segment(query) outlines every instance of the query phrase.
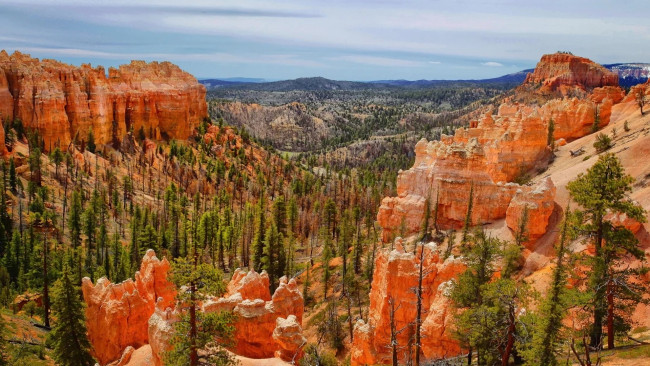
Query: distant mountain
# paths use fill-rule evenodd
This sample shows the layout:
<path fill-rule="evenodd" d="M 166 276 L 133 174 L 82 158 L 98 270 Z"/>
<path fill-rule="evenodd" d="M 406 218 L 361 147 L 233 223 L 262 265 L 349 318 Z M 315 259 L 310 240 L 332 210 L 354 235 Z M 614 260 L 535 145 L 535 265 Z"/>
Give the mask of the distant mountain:
<path fill-rule="evenodd" d="M 650 76 L 650 63 L 618 63 L 616 64 L 602 65 L 610 70 L 618 73 L 619 77 L 619 84 L 623 87 L 630 87 L 647 81 Z"/>
<path fill-rule="evenodd" d="M 443 86 L 488 86 L 506 89 L 512 88 L 524 82 L 528 73 L 534 69 L 528 69 L 494 78 L 470 80 L 381 80 L 364 82 L 356 81 L 340 81 L 319 77 L 313 77 L 269 82 L 262 79 L 236 78 L 198 80 L 209 89 L 223 88 L 228 89 L 263 91 L 274 92 L 284 92 L 297 90 L 304 91 L 348 91 L 390 89 L 424 89 Z M 647 81 L 650 76 L 650 63 L 617 63 L 603 66 L 619 74 L 619 82 L 622 87 L 629 87 Z"/>
<path fill-rule="evenodd" d="M 204 85 L 208 88 L 217 88 L 242 84 L 249 83 L 264 83 L 269 81 L 267 79 L 257 78 L 231 77 L 233 78 L 204 79 L 199 79 L 199 82 Z"/>

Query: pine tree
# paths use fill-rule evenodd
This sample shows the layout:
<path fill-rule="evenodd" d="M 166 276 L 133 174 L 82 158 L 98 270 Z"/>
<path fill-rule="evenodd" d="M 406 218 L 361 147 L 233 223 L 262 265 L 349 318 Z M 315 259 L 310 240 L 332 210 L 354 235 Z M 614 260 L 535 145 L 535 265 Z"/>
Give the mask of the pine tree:
<path fill-rule="evenodd" d="M 261 271 L 262 265 L 262 259 L 264 255 L 264 244 L 266 227 L 265 220 L 265 208 L 264 201 L 265 199 L 263 193 L 260 198 L 256 207 L 256 214 L 254 239 L 252 244 L 253 248 L 253 269 L 257 271 Z"/>
<path fill-rule="evenodd" d="M 461 242 L 464 247 L 467 243 L 470 235 L 470 227 L 472 224 L 473 197 L 474 188 L 474 184 L 472 181 L 470 189 L 467 208 L 465 220 L 462 234 L 462 238 Z"/>
<path fill-rule="evenodd" d="M 450 296 L 457 309 L 464 309 L 456 318 L 456 331 L 455 336 L 463 345 L 469 349 L 468 356 L 468 364 L 471 364 L 472 351 L 477 351 L 480 364 L 486 364 L 484 358 L 490 347 L 490 343 L 493 332 L 493 318 L 482 310 L 485 299 L 486 286 L 490 281 L 495 272 L 501 243 L 496 239 L 487 237 L 485 233 L 480 231 L 467 238 L 467 242 L 472 241 L 472 246 L 467 245 L 463 247 L 464 264 L 468 267 L 464 272 L 460 274 L 453 286 Z"/>
<path fill-rule="evenodd" d="M 285 200 L 283 196 L 278 196 L 273 203 L 273 209 L 272 207 L 273 216 L 278 232 L 284 236 L 286 236 L 287 232 L 287 212 Z"/>
<path fill-rule="evenodd" d="M 570 306 L 569 294 L 566 286 L 567 280 L 566 246 L 573 236 L 571 220 L 573 216 L 567 207 L 562 228 L 561 235 L 556 247 L 557 262 L 551 277 L 551 284 L 546 296 L 542 302 L 538 311 L 538 319 L 532 334 L 531 347 L 523 354 L 527 365 L 544 365 L 553 366 L 558 365 L 557 357 L 561 351 L 563 326 L 562 322 L 565 317 Z"/>
<path fill-rule="evenodd" d="M 177 287 L 184 290 L 177 293 L 178 304 L 183 304 L 181 311 L 181 319 L 174 324 L 174 331 L 170 341 L 172 349 L 164 354 L 165 365 L 180 366 L 212 365 L 223 366 L 236 364 L 234 359 L 224 348 L 232 345 L 234 315 L 230 312 L 224 312 L 206 313 L 199 310 L 201 302 L 209 296 L 221 296 L 225 291 L 225 285 L 220 271 L 207 264 L 198 263 L 199 254 L 195 245 L 189 259 L 177 258 L 172 266 L 171 279 Z M 198 350 L 202 350 L 201 355 Z"/>
<path fill-rule="evenodd" d="M 285 253 L 283 243 L 283 238 L 274 221 L 266 231 L 264 247 L 264 255 L 262 259 L 262 269 L 266 270 L 269 276 L 269 278 L 271 293 L 273 293 L 278 285 L 279 279 L 283 276 L 285 267 Z"/>
<path fill-rule="evenodd" d="M 552 117 L 549 121 L 547 135 L 547 146 L 550 146 L 553 150 L 554 146 L 554 139 L 555 123 Z"/>
<path fill-rule="evenodd" d="M 88 134 L 88 137 L 87 148 L 90 152 L 95 153 L 96 149 L 95 139 L 94 138 L 94 134 L 91 128 Z"/>
<path fill-rule="evenodd" d="M 332 245 L 328 230 L 325 228 L 320 233 L 324 240 L 322 256 L 323 280 L 323 296 L 326 301 L 327 299 L 327 294 L 329 289 L 331 274 L 329 263 L 332 257 L 332 252 L 331 247 Z"/>
<path fill-rule="evenodd" d="M 643 208 L 630 200 L 627 195 L 632 189 L 633 178 L 625 173 L 620 161 L 614 154 L 609 153 L 600 156 L 598 160 L 585 174 L 581 174 L 567 185 L 571 197 L 584 209 L 576 212 L 580 217 L 579 228 L 589 239 L 593 238 L 595 253 L 590 259 L 591 270 L 588 289 L 593 292 L 591 307 L 593 311 L 593 323 L 590 334 L 591 347 L 600 347 L 604 320 L 607 315 L 608 347 L 613 348 L 614 344 L 615 292 L 624 290 L 624 286 L 614 285 L 615 280 L 627 282 L 627 276 L 636 275 L 632 271 L 617 273 L 616 266 L 621 257 L 626 254 L 643 260 L 643 254 L 634 235 L 625 227 L 615 227 L 604 218 L 609 213 L 619 214 L 624 212 L 629 218 L 642 222 L 646 220 Z M 639 299 L 631 294 L 625 295 L 618 293 L 622 296 L 631 296 L 633 302 Z M 624 327 L 625 320 L 618 318 L 619 322 Z"/>
<path fill-rule="evenodd" d="M 54 327 L 49 336 L 54 348 L 53 354 L 55 360 L 58 365 L 67 366 L 75 366 L 94 365 L 95 362 L 89 351 L 91 347 L 86 334 L 85 315 L 84 305 L 80 299 L 80 289 L 74 286 L 70 277 L 70 270 L 67 264 L 64 264 L 62 275 L 60 279 L 56 282 L 53 288 L 53 297 L 52 308 L 56 322 Z"/>
<path fill-rule="evenodd" d="M 15 192 L 17 191 L 17 180 L 14 157 L 13 159 L 13 156 L 10 160 L 9 173 L 9 180 L 10 186 L 12 191 Z"/>

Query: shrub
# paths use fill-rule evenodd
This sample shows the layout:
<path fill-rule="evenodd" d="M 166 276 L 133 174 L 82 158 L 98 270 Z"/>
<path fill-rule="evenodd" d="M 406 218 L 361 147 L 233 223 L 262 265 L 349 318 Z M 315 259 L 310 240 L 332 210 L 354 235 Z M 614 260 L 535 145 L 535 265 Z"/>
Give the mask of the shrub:
<path fill-rule="evenodd" d="M 596 140 L 593 145 L 596 150 L 596 151 L 600 153 L 610 149 L 613 145 L 612 141 L 610 137 L 604 134 L 601 133 L 597 135 Z"/>

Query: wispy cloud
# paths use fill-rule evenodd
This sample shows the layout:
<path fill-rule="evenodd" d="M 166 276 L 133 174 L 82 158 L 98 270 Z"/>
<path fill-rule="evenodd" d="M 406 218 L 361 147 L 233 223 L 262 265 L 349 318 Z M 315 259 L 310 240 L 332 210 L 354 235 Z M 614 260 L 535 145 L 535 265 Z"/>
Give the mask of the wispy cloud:
<path fill-rule="evenodd" d="M 501 67 L 505 66 L 501 63 L 492 61 L 487 61 L 489 62 L 485 62 L 481 63 L 481 65 L 491 67 Z"/>
<path fill-rule="evenodd" d="M 423 62 L 410 60 L 393 58 L 361 55 L 344 55 L 346 56 L 333 57 L 332 60 L 352 62 L 354 63 L 370 65 L 392 67 L 421 67 L 425 65 Z"/>

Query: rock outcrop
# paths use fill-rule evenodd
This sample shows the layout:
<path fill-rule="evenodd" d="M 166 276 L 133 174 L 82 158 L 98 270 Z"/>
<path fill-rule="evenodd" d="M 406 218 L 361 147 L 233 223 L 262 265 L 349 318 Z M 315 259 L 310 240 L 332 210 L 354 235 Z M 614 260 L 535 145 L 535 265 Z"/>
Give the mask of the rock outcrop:
<path fill-rule="evenodd" d="M 163 301 L 158 301 L 156 304 L 155 311 L 148 320 L 148 340 L 151 348 L 152 358 L 155 366 L 163 366 L 163 356 L 166 351 L 170 350 L 171 346 L 171 339 L 174 331 L 173 326 L 175 322 L 179 320 L 178 314 L 171 307 L 165 307 Z"/>
<path fill-rule="evenodd" d="M 457 129 L 453 137 L 443 135 L 439 142 L 422 140 L 415 147 L 416 158 L 412 169 L 398 173 L 397 196 L 383 199 L 377 218 L 382 229 L 382 238 L 386 243 L 399 234 L 409 235 L 419 231 L 422 225 L 427 197 L 432 205 L 438 202 L 437 208 L 432 206 L 430 211 L 438 213 L 437 221 L 439 229 L 458 228 L 464 223 L 471 192 L 473 204 L 471 225 L 484 224 L 511 216 L 508 223 L 511 228 L 522 202 L 545 203 L 532 213 L 535 227 L 530 227 L 533 239 L 542 235 L 551 212 L 554 189 L 544 190 L 544 194 L 531 187 L 522 187 L 515 183 L 537 174 L 546 167 L 552 154 L 548 141 L 570 141 L 591 133 L 595 126 L 601 128 L 609 123 L 613 105 L 623 100 L 625 92 L 617 86 L 618 75 L 587 59 L 567 54 L 544 55 L 534 72 L 529 74 L 524 84 L 517 89 L 515 96 L 507 99 L 499 106 L 497 114 L 487 113 L 476 121 L 471 121 L 469 127 Z M 553 137 L 548 136 L 551 120 L 554 125 Z M 508 213 L 511 202 L 516 195 L 517 199 Z M 530 193 L 536 197 L 527 198 Z M 531 103 L 523 102 L 531 98 Z"/>
<path fill-rule="evenodd" d="M 297 317 L 293 314 L 286 318 L 276 318 L 276 326 L 273 332 L 273 339 L 280 348 L 275 353 L 275 357 L 290 362 L 294 362 L 302 358 L 303 348 L 307 342 L 306 338 L 303 335 L 301 326 L 297 321 Z"/>
<path fill-rule="evenodd" d="M 202 119 L 207 117 L 206 90 L 195 78 L 169 62 L 155 62 L 133 61 L 129 64 L 108 70 L 108 75 L 102 66 L 94 68 L 86 64 L 78 67 L 47 59 L 41 61 L 16 51 L 10 56 L 4 51 L 0 51 L 0 120 L 20 119 L 25 127 L 37 129 L 42 137 L 46 151 L 58 146 L 65 150 L 73 139 L 86 140 L 91 129 L 96 143 L 102 144 L 120 140 L 129 131 L 143 131 L 147 137 L 187 139 Z"/>
<path fill-rule="evenodd" d="M 422 225 L 425 201 L 427 197 L 433 206 L 438 199 L 438 224 L 440 228 L 461 227 L 464 221 L 471 191 L 473 207 L 471 220 L 473 224 L 485 223 L 505 217 L 509 203 L 517 191 L 526 188 L 510 182 L 545 166 L 551 154 L 547 141 L 548 127 L 534 108 L 517 104 L 502 104 L 496 117 L 488 113 L 479 121 L 473 122 L 468 129 L 460 128 L 453 137 L 444 135 L 439 142 L 422 140 L 415 146 L 416 160 L 411 170 L 399 172 L 397 183 L 397 197 L 384 198 L 378 214 L 378 221 L 383 230 L 383 241 L 390 241 L 403 227 L 407 234 L 417 232 Z"/>
<path fill-rule="evenodd" d="M 100 278 L 94 286 L 89 278 L 84 278 L 82 282 L 82 292 L 87 305 L 86 312 L 86 322 L 93 355 L 102 365 L 120 358 L 124 349 L 129 346 L 136 348 L 148 343 L 148 322 L 155 309 L 156 300 L 161 308 L 172 307 L 175 295 L 175 287 L 166 279 L 171 265 L 166 259 L 160 260 L 156 257 L 154 250 L 148 250 L 144 257 L 139 271 L 135 273 L 135 281 L 131 279 L 115 285 L 105 278 Z"/>
<path fill-rule="evenodd" d="M 284 276 L 272 297 L 269 290 L 269 279 L 266 272 L 258 273 L 254 271 L 246 272 L 237 268 L 227 288 L 227 292 L 224 297 L 209 299 L 202 304 L 202 311 L 207 312 L 232 311 L 236 316 L 233 353 L 252 358 L 270 358 L 276 355 L 284 359 L 300 359 L 302 344 L 298 344 L 302 336 L 301 324 L 304 311 L 304 299 L 294 279 L 288 280 Z M 169 342 L 173 322 L 178 318 L 172 309 L 167 309 L 160 304 L 149 321 L 149 336 L 154 360 L 160 361 L 162 353 L 169 348 Z"/>
<path fill-rule="evenodd" d="M 586 58 L 580 57 L 567 53 L 556 53 L 554 54 L 548 54 L 543 56 L 533 72 L 528 74 L 524 84 L 540 84 L 540 91 L 545 92 L 559 92 L 564 96 L 577 89 L 588 90 L 598 87 L 607 86 L 618 86 L 618 74 L 609 70 L 602 66 Z"/>
<path fill-rule="evenodd" d="M 506 222 L 509 228 L 515 232 L 519 230 L 520 224 L 525 212 L 526 217 L 524 230 L 528 238 L 526 245 L 529 249 L 533 249 L 531 246 L 537 239 L 545 234 L 549 219 L 554 210 L 556 189 L 551 179 L 547 178 L 541 182 L 531 190 L 526 187 L 519 189 L 509 204 L 506 214 Z"/>
<path fill-rule="evenodd" d="M 420 259 L 418 255 L 404 252 L 399 240 L 394 251 L 383 250 L 377 254 L 370 296 L 369 321 L 358 320 L 354 329 L 354 339 L 351 349 L 351 365 L 391 364 L 390 336 L 390 317 L 391 307 L 395 309 L 394 315 L 396 329 L 405 329 L 398 335 L 399 359 L 405 360 L 405 350 L 415 332 L 413 321 L 416 317 L 416 296 L 414 291 L 418 283 Z M 449 299 L 445 294 L 449 287 L 449 281 L 457 276 L 465 268 L 459 259 L 452 256 L 445 260 L 441 258 L 436 245 L 431 243 L 423 246 L 423 266 L 424 273 L 422 291 L 423 324 L 421 329 L 422 339 L 422 350 L 424 359 L 433 359 L 460 354 L 460 347 L 451 334 L 452 322 Z"/>

